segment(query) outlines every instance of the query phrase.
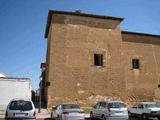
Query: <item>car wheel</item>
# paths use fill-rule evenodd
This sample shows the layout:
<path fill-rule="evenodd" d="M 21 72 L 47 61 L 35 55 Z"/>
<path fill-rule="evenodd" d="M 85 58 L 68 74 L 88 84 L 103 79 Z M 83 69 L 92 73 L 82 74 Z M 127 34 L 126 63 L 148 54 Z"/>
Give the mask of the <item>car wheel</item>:
<path fill-rule="evenodd" d="M 93 120 L 94 120 L 94 117 L 92 112 L 90 112 L 90 119 Z"/>
<path fill-rule="evenodd" d="M 53 116 L 51 111 L 51 115 L 50 118 L 53 119 Z"/>
<path fill-rule="evenodd" d="M 56 119 L 56 120 L 60 120 L 60 116 L 58 115 Z"/>
<path fill-rule="evenodd" d="M 57 119 L 53 118 L 53 114 L 51 112 L 51 120 L 55 120 Z"/>
<path fill-rule="evenodd" d="M 146 114 L 142 114 L 142 118 L 141 116 L 142 120 L 148 120 L 148 118 Z"/>
<path fill-rule="evenodd" d="M 103 114 L 102 119 L 103 120 L 107 120 L 105 116 Z"/>
<path fill-rule="evenodd" d="M 156 118 L 159 120 L 160 120 L 160 117 Z"/>
<path fill-rule="evenodd" d="M 128 112 L 128 114 L 129 120 L 132 120 L 133 116 L 131 112 Z"/>

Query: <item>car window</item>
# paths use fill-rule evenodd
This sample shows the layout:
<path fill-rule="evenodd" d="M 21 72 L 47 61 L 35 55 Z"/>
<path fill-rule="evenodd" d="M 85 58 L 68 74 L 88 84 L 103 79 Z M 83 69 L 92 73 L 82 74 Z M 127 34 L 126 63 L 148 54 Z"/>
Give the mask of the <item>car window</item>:
<path fill-rule="evenodd" d="M 145 106 L 144 104 L 145 108 L 149 108 L 156 107 L 156 104 L 145 104 Z"/>
<path fill-rule="evenodd" d="M 9 109 L 12 110 L 24 110 L 22 111 L 32 110 L 33 109 L 32 104 L 30 101 L 19 100 L 17 101 L 12 101 L 10 104 Z"/>
<path fill-rule="evenodd" d="M 111 108 L 121 108 L 125 107 L 125 104 L 120 102 L 115 102 L 111 103 L 108 103 L 108 107 Z"/>
<path fill-rule="evenodd" d="M 101 101 L 100 106 L 101 109 L 106 108 L 106 102 L 102 102 Z"/>
<path fill-rule="evenodd" d="M 138 105 L 137 103 L 133 105 L 133 108 L 137 108 L 139 104 Z"/>
<path fill-rule="evenodd" d="M 143 104 L 138 104 L 138 108 L 143 108 Z"/>
<path fill-rule="evenodd" d="M 58 105 L 56 109 L 57 110 L 61 110 L 61 105 Z"/>
<path fill-rule="evenodd" d="M 95 109 L 99 109 L 100 105 L 100 103 L 97 103 L 94 107 Z"/>
<path fill-rule="evenodd" d="M 79 109 L 80 107 L 78 105 L 74 104 L 64 104 L 63 106 L 62 104 L 62 109 Z"/>

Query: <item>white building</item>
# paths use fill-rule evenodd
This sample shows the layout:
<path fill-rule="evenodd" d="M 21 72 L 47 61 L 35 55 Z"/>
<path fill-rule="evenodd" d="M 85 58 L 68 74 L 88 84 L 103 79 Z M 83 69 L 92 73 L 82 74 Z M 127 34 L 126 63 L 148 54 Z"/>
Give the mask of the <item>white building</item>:
<path fill-rule="evenodd" d="M 0 77 L 7 77 L 6 74 L 0 72 Z"/>

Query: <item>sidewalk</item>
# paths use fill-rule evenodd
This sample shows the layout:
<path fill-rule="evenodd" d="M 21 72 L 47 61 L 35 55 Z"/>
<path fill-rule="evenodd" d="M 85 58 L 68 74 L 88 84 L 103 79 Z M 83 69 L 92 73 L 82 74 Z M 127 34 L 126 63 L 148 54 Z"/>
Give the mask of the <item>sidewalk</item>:
<path fill-rule="evenodd" d="M 5 116 L 5 111 L 4 110 L 0 110 L 0 118 L 4 118 Z"/>
<path fill-rule="evenodd" d="M 50 112 L 46 109 L 41 109 L 41 113 L 38 112 L 38 109 L 36 109 L 36 117 L 39 118 L 50 118 Z"/>

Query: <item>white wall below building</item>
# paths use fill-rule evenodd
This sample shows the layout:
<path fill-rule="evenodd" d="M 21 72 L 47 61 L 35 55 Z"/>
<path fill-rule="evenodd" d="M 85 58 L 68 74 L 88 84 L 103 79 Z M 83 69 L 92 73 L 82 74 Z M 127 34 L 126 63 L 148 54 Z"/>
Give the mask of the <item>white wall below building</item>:
<path fill-rule="evenodd" d="M 5 108 L 8 104 L 10 100 L 17 98 L 26 99 L 31 99 L 31 83 L 30 79 L 24 78 L 20 79 L 22 78 L 6 78 L 8 77 L 2 78 L 1 76 L 0 81 L 0 91 L 1 89 L 0 94 L 0 110 Z"/>

